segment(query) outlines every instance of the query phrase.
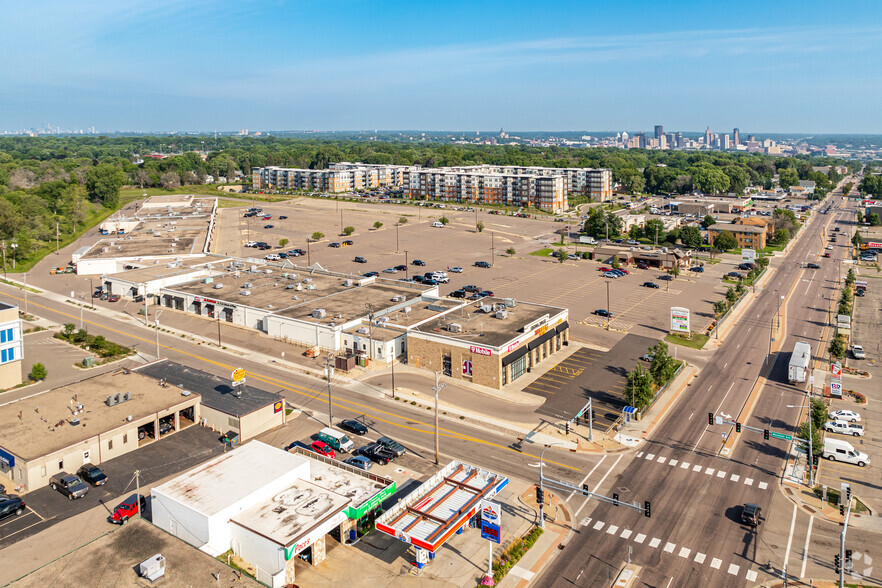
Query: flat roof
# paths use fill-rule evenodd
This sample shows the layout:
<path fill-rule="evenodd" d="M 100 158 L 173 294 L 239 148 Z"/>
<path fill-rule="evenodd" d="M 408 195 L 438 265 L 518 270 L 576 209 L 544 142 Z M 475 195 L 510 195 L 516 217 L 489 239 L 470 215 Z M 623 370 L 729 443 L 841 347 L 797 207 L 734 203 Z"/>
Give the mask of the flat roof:
<path fill-rule="evenodd" d="M 746 233 L 764 233 L 768 230 L 766 227 L 761 227 L 753 225 L 731 223 L 733 224 L 715 224 L 708 227 L 708 230 L 721 231 L 726 231 Z"/>
<path fill-rule="evenodd" d="M 123 258 L 132 258 L 156 256 L 167 256 L 201 254 L 207 233 L 207 219 L 203 229 L 178 229 L 172 233 L 164 232 L 158 237 L 153 234 L 137 232 L 116 236 L 98 241 L 81 259 Z"/>
<path fill-rule="evenodd" d="M 138 576 L 138 564 L 157 554 L 162 554 L 167 563 L 164 577 L 157 585 L 172 587 L 214 583 L 214 574 L 218 577 L 217 586 L 264 586 L 248 576 L 240 573 L 218 560 L 144 520 L 133 517 L 127 525 L 115 527 L 108 525 L 109 531 L 100 537 L 41 567 L 11 584 L 17 587 L 87 584 L 95 588 L 116 588 L 120 586 L 149 586 L 150 582 Z"/>
<path fill-rule="evenodd" d="M 389 280 L 367 280 L 360 282 L 359 278 L 319 271 L 313 271 L 305 267 L 281 268 L 274 266 L 259 265 L 257 271 L 242 270 L 215 277 L 212 283 L 205 283 L 199 280 L 175 286 L 168 289 L 237 305 L 241 305 L 268 310 L 277 315 L 320 324 L 339 323 L 353 320 L 367 315 L 366 304 L 372 304 L 374 313 L 379 314 L 410 299 L 421 296 L 429 287 Z M 326 314 L 322 319 L 312 317 L 312 310 L 325 308 Z M 353 286 L 345 286 L 347 280 L 353 280 Z M 402 296 L 403 300 L 393 301 L 395 296 Z M 223 288 L 215 288 L 220 283 Z"/>
<path fill-rule="evenodd" d="M 393 483 L 392 480 L 366 472 L 351 472 L 341 467 L 327 463 L 303 449 L 299 452 L 306 455 L 310 465 L 310 482 L 332 491 L 350 500 L 353 506 L 357 508 L 361 506 L 385 488 Z"/>
<path fill-rule="evenodd" d="M 12 304 L 9 304 L 4 302 L 0 302 L 0 310 L 8 310 L 17 308 L 17 306 Z"/>
<path fill-rule="evenodd" d="M 247 384 L 243 390 L 241 398 L 237 397 L 229 381 L 203 371 L 165 360 L 161 360 L 136 368 L 136 371 L 156 380 L 163 379 L 171 386 L 195 392 L 201 396 L 202 405 L 238 417 L 248 414 L 284 399 L 281 395 L 268 392 Z"/>
<path fill-rule="evenodd" d="M 352 500 L 307 480 L 298 480 L 264 503 L 245 510 L 230 519 L 230 520 L 283 546 L 288 546 L 300 539 L 304 534 L 343 510 Z"/>
<path fill-rule="evenodd" d="M 153 491 L 173 499 L 206 516 L 211 516 L 242 500 L 278 478 L 308 463 L 304 457 L 275 448 L 258 441 L 253 440 L 229 452 L 221 455 L 153 489 Z"/>
<path fill-rule="evenodd" d="M 394 311 L 384 315 L 388 320 L 389 324 L 403 328 L 407 328 L 432 318 L 444 312 L 450 311 L 468 304 L 466 301 L 446 298 L 440 298 L 424 297 L 418 301 L 415 301 L 407 307 Z M 411 308 L 407 312 L 405 308 Z"/>
<path fill-rule="evenodd" d="M 436 334 L 480 346 L 499 347 L 522 333 L 527 338 L 531 333 L 523 333 L 523 328 L 547 315 L 549 319 L 566 309 L 517 301 L 515 308 L 507 308 L 508 316 L 503 319 L 496 318 L 494 309 L 489 313 L 480 310 L 481 307 L 488 306 L 495 308 L 497 304 L 504 305 L 503 299 L 488 297 L 477 301 L 473 301 L 460 309 L 430 320 L 413 328 L 411 332 L 418 333 Z M 448 327 L 452 322 L 461 326 L 461 332 L 448 331 Z"/>
<path fill-rule="evenodd" d="M 188 274 L 201 269 L 209 269 L 216 273 L 223 274 L 225 270 L 224 265 L 230 262 L 233 258 L 209 259 L 202 257 L 185 259 L 180 262 L 169 262 L 165 260 L 151 260 L 151 265 L 113 274 L 107 277 L 113 279 L 123 279 L 137 284 L 159 279 Z"/>
<path fill-rule="evenodd" d="M 50 390 L 42 394 L 0 406 L 0 446 L 26 460 L 38 458 L 122 426 L 130 414 L 134 420 L 168 409 L 195 397 L 183 397 L 179 388 L 159 386 L 155 379 L 130 370 L 121 369 Z M 113 406 L 107 406 L 104 401 L 108 396 L 130 391 L 132 399 Z M 73 416 L 81 420 L 78 426 L 68 424 Z M 78 403 L 85 407 L 77 415 L 72 414 Z"/>
<path fill-rule="evenodd" d="M 158 195 L 152 196 L 146 199 L 143 204 L 147 206 L 154 205 L 165 205 L 178 203 L 181 204 L 190 202 L 196 197 L 191 194 L 174 194 L 172 195 Z"/>

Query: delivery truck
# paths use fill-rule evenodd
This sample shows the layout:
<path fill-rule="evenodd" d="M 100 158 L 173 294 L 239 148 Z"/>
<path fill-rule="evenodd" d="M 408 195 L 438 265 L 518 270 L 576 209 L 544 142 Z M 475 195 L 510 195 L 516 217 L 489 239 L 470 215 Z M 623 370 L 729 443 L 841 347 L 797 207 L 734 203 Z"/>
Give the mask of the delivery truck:
<path fill-rule="evenodd" d="M 805 383 L 807 379 L 811 361 L 811 346 L 806 342 L 799 341 L 795 343 L 788 368 L 788 382 L 796 384 L 801 383 Z"/>

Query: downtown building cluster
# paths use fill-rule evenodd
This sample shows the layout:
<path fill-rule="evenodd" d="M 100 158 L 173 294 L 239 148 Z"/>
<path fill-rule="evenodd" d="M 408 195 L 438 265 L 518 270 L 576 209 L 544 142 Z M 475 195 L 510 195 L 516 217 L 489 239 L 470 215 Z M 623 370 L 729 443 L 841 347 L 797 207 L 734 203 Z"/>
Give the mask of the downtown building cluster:
<path fill-rule="evenodd" d="M 457 167 L 425 168 L 418 166 L 404 166 L 350 163 L 332 163 L 329 169 L 319 170 L 266 167 L 252 169 L 252 189 L 301 190 L 337 193 L 379 188 L 401 188 L 403 196 L 410 199 L 532 207 L 551 213 L 567 209 L 569 195 L 586 196 L 596 201 L 611 200 L 613 187 L 612 174 L 610 169 L 503 166 L 486 165 Z"/>

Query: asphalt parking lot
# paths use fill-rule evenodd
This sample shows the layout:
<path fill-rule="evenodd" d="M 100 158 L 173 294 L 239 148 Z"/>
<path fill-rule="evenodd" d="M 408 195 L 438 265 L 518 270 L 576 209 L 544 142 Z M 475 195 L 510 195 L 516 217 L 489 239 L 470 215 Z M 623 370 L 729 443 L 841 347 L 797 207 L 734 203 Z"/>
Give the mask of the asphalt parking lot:
<path fill-rule="evenodd" d="M 522 390 L 545 397 L 547 401 L 536 411 L 557 420 L 570 420 L 587 404 L 588 398 L 592 399 L 594 414 L 594 425 L 601 430 L 608 430 L 622 414 L 622 409 L 628 405 L 625 393 L 627 372 L 640 362 L 640 357 L 658 341 L 651 338 L 628 334 L 608 352 L 604 353 L 585 348 L 579 349 L 550 369 L 542 376 Z"/>
<path fill-rule="evenodd" d="M 100 464 L 101 468 L 108 477 L 107 483 L 98 487 L 91 487 L 87 495 L 80 499 L 72 500 L 47 486 L 26 494 L 24 500 L 27 506 L 26 512 L 19 516 L 0 521 L 0 549 L 37 533 L 60 521 L 88 510 L 98 505 L 104 506 L 109 516 L 116 505 L 136 489 L 133 474 L 135 469 L 141 470 L 140 483 L 143 488 L 164 478 L 193 467 L 222 452 L 225 448 L 218 440 L 218 435 L 207 428 L 192 426 L 177 433 L 167 435 L 157 442 L 151 443 L 133 452 Z"/>
<path fill-rule="evenodd" d="M 602 335 L 598 330 L 606 327 L 604 320 L 591 314 L 598 308 L 607 308 L 607 287 L 612 311 L 616 315 L 611 328 L 620 336 L 628 332 L 656 338 L 667 332 L 670 306 L 684 306 L 692 310 L 692 330 L 703 331 L 712 320 L 712 304 L 724 296 L 727 285 L 719 279 L 741 261 L 736 255 L 723 255 L 719 264 L 705 263 L 705 273 L 684 272 L 672 282 L 659 281 L 662 271 L 631 269 L 631 274 L 615 280 L 603 278 L 597 262 L 582 260 L 560 263 L 550 257 L 529 255 L 559 239 L 554 232 L 574 222 L 558 223 L 548 217 L 533 219 L 477 212 L 477 220 L 485 225 L 483 232 L 475 232 L 476 213 L 427 207 L 297 198 L 286 203 L 260 204 L 264 211 L 273 214 L 273 221 L 242 217 L 247 204 L 240 208 L 222 208 L 215 251 L 220 253 L 261 257 L 272 251 L 300 248 L 306 250 L 306 239 L 318 230 L 327 236 L 309 246 L 309 260 L 331 270 L 359 275 L 369 271 L 381 272 L 382 277 L 394 279 L 460 266 L 464 273 L 449 273 L 450 282 L 439 287 L 443 295 L 472 283 L 498 296 L 570 308 L 571 337 L 589 342 Z M 243 247 L 246 240 L 265 241 L 275 247 L 282 238 L 290 239 L 285 248 L 263 251 Z M 430 225 L 444 215 L 451 221 L 444 229 Z M 356 230 L 349 238 L 340 235 L 341 226 L 352 226 Z M 351 239 L 353 246 L 333 248 L 327 244 Z M 382 270 L 405 264 L 408 270 L 386 274 Z M 476 261 L 492 262 L 494 267 L 487 269 L 473 267 Z M 644 281 L 657 281 L 659 289 L 642 288 Z M 305 266 L 308 260 L 300 256 L 293 262 Z M 355 263 L 355 255 L 367 258 L 367 263 Z M 395 226 L 402 216 L 409 220 L 405 225 Z M 427 266 L 413 266 L 416 258 L 425 262 Z M 384 223 L 379 230 L 372 228 L 376 221 Z M 273 229 L 263 230 L 264 223 L 274 224 Z M 510 248 L 516 249 L 513 256 L 504 253 Z M 279 222 L 279 214 L 289 217 Z"/>

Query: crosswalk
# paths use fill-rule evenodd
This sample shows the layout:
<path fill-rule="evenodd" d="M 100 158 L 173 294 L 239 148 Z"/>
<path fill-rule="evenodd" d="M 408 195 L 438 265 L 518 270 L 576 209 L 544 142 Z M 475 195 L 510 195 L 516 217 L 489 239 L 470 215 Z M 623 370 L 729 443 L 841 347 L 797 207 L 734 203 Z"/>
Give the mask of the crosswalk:
<path fill-rule="evenodd" d="M 743 477 L 739 474 L 729 473 L 727 471 L 675 459 L 649 452 L 640 451 L 635 454 L 635 458 L 641 458 L 647 461 L 654 461 L 660 464 L 665 464 L 671 467 L 677 467 L 684 470 L 689 470 L 694 473 L 701 473 L 709 477 L 727 481 L 733 483 L 740 483 L 747 486 L 753 486 L 756 481 L 756 487 L 760 490 L 766 490 L 768 487 L 768 483 L 764 481 L 757 481 L 750 477 Z"/>
<path fill-rule="evenodd" d="M 645 545 L 652 549 L 661 548 L 664 553 L 691 561 L 698 565 L 704 565 L 708 560 L 708 554 L 695 550 L 691 547 L 676 544 L 657 537 L 650 538 L 644 533 L 634 534 L 634 530 L 612 525 L 600 520 L 596 521 L 589 517 L 580 520 L 580 526 L 625 540 L 630 540 L 639 545 Z M 741 563 L 728 563 L 726 571 L 729 575 L 740 576 L 743 567 L 745 581 L 754 582 L 758 576 L 758 572 Z M 724 562 L 721 558 L 712 557 L 707 565 L 713 570 L 722 570 Z"/>

